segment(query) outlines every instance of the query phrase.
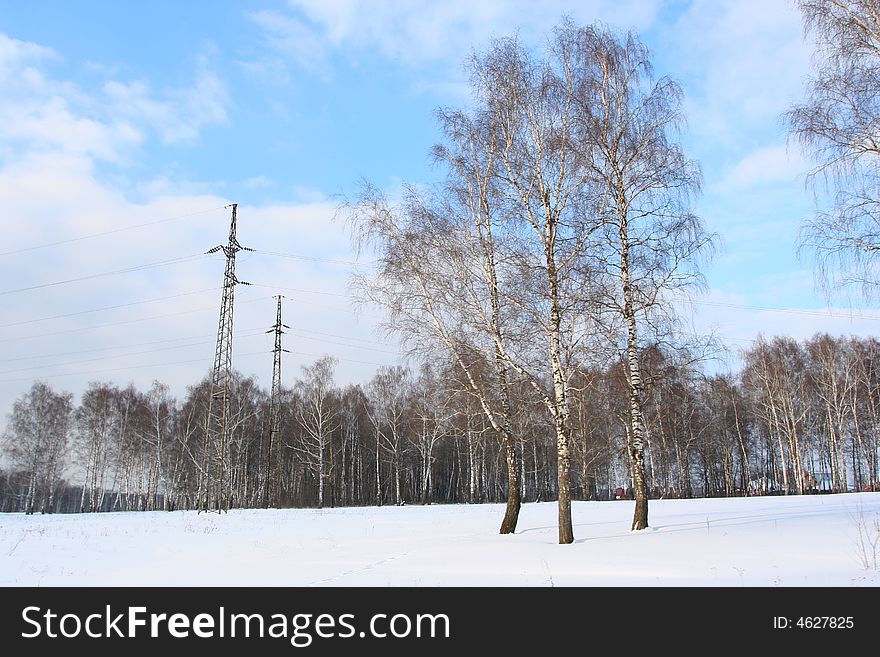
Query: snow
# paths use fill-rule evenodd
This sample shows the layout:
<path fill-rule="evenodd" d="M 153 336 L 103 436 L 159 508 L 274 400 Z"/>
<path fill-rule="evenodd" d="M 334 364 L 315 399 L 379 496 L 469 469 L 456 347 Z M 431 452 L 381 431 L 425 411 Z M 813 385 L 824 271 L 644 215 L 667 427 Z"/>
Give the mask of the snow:
<path fill-rule="evenodd" d="M 873 536 L 872 524 L 880 515 L 880 492 L 834 495 L 650 501 L 650 528 L 641 532 L 629 532 L 633 502 L 573 502 L 574 545 L 557 545 L 556 503 L 534 503 L 523 505 L 516 534 L 503 536 L 496 533 L 504 512 L 503 505 L 443 505 L 398 507 L 276 510 L 234 510 L 225 515 L 178 511 L 61 515 L 0 514 L 0 586 L 692 586 L 880 586 L 880 572 L 866 568 L 858 540 L 860 524 Z"/>

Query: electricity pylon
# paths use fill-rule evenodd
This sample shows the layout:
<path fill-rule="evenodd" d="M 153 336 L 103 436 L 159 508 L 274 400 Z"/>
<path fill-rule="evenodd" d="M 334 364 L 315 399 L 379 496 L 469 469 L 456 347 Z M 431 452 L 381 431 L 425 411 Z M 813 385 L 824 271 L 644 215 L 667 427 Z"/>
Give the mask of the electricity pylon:
<path fill-rule="evenodd" d="M 233 204 L 229 235 L 227 244 L 213 247 L 207 253 L 212 254 L 222 250 L 226 258 L 219 322 L 205 433 L 205 445 L 199 490 L 199 509 L 205 511 L 227 512 L 231 503 L 226 472 L 227 449 L 229 434 L 229 417 L 232 379 L 232 353 L 234 290 L 237 284 L 249 284 L 237 279 L 235 272 L 235 256 L 240 251 L 253 251 L 238 242 L 236 234 L 237 214 L 237 204 Z"/>
<path fill-rule="evenodd" d="M 270 405 L 270 424 L 266 460 L 263 506 L 268 509 L 271 499 L 274 503 L 274 497 L 271 492 L 271 478 L 272 454 L 273 446 L 277 441 L 280 430 L 280 401 L 282 352 L 289 351 L 282 348 L 282 342 L 283 328 L 291 328 L 282 323 L 282 295 L 276 295 L 277 302 L 276 321 L 267 333 L 275 333 L 272 385 Z"/>

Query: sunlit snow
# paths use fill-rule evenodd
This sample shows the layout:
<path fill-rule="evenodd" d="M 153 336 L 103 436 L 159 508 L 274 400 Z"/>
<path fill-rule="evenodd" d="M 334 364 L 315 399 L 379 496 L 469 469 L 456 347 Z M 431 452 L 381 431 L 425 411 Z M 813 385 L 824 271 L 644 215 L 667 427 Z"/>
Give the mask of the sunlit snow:
<path fill-rule="evenodd" d="M 176 511 L 57 515 L 0 514 L 0 585 L 59 586 L 605 586 L 880 586 L 880 574 L 873 565 L 871 539 L 878 539 L 874 524 L 880 516 L 880 492 L 834 495 L 650 501 L 650 529 L 640 532 L 629 532 L 633 502 L 573 502 L 575 544 L 557 545 L 556 503 L 524 504 L 517 532 L 506 536 L 496 534 L 503 514 L 503 505 L 445 505 L 397 507 L 277 510 L 234 510 L 224 515 Z"/>

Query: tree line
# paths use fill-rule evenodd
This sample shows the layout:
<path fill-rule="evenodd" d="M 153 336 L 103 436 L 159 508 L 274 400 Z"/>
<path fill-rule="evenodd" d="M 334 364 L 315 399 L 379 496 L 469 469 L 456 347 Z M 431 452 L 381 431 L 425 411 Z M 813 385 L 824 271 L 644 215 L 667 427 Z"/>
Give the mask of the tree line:
<path fill-rule="evenodd" d="M 820 335 L 802 342 L 782 337 L 759 341 L 743 353 L 743 368 L 738 374 L 707 374 L 687 355 L 653 345 L 639 351 L 644 388 L 646 486 L 652 498 L 877 490 L 880 423 L 880 340 Z M 270 398 L 253 379 L 238 375 L 234 387 L 228 465 L 232 506 L 243 508 L 498 502 L 507 500 L 507 456 L 502 435 L 489 422 L 462 371 L 453 363 L 382 367 L 367 384 L 339 386 L 334 383 L 334 358 L 327 356 L 304 368 L 293 386 L 282 388 L 280 446 L 269 454 Z M 0 509 L 4 512 L 93 512 L 196 508 L 209 379 L 189 387 L 181 401 L 170 396 L 168 388 L 156 381 L 148 391 L 93 381 L 74 408 L 71 395 L 38 381 L 14 404 L 2 446 L 9 465 L 0 475 Z M 624 357 L 605 369 L 579 369 L 571 387 L 571 494 L 574 499 L 605 500 L 632 496 L 632 464 L 627 444 L 629 395 Z M 550 501 L 558 498 L 554 423 L 528 381 L 511 376 L 508 401 L 521 500 Z M 493 368 L 485 361 L 471 375 L 491 377 Z"/>

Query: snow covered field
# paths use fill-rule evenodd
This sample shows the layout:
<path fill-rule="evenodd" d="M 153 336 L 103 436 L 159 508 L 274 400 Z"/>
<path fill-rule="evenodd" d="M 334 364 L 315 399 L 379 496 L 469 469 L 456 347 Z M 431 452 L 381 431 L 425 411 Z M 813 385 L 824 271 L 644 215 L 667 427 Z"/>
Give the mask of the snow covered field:
<path fill-rule="evenodd" d="M 880 571 L 866 569 L 858 542 L 860 512 L 872 536 L 871 523 L 880 516 L 880 492 L 842 495 L 651 501 L 650 510 L 651 529 L 637 533 L 628 531 L 633 502 L 574 502 L 575 545 L 556 545 L 556 503 L 524 504 L 516 535 L 500 536 L 496 532 L 503 513 L 502 505 L 354 508 L 315 510 L 236 510 L 222 516 L 189 512 L 162 512 L 35 516 L 0 514 L 0 586 L 52 586 L 684 586 L 880 586 Z"/>

